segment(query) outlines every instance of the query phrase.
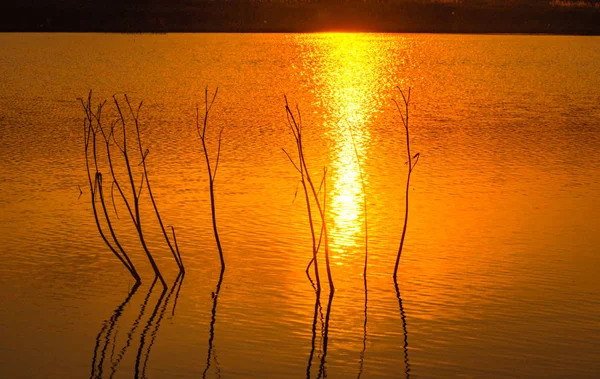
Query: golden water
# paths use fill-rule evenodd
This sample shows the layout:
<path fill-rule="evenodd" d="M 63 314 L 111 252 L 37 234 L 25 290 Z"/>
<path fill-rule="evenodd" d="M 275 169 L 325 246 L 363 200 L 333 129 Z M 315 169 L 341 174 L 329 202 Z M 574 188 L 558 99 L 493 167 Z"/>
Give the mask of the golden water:
<path fill-rule="evenodd" d="M 327 292 L 321 296 L 321 312 L 317 312 L 314 355 L 311 361 L 315 295 L 304 271 L 311 256 L 311 240 L 299 176 L 282 151 L 294 152 L 293 138 L 286 120 L 284 95 L 302 114 L 307 161 L 317 181 L 327 166 L 327 214 L 335 294 L 331 305 L 323 370 L 332 378 L 360 377 L 592 377 L 598 373 L 600 226 L 600 39 L 593 37 L 327 34 L 289 35 L 218 35 L 0 34 L 0 247 L 0 377 L 85 377 L 102 369 L 102 377 L 166 377 L 281 378 L 318 376 L 323 356 Z M 149 176 L 164 221 L 176 226 L 186 272 L 173 315 L 174 298 L 152 318 L 161 290 L 149 290 L 153 275 L 129 227 L 120 229 L 145 281 L 115 320 L 115 309 L 125 300 L 133 281 L 99 238 L 92 215 L 83 154 L 83 112 L 77 100 L 92 88 L 96 101 L 107 98 L 106 121 L 115 115 L 111 96 L 126 93 L 134 102 L 145 101 L 141 111 L 143 142 L 149 149 Z M 202 108 L 205 85 L 220 90 L 209 120 L 209 148 L 214 154 L 219 130 L 224 127 L 220 166 L 216 180 L 217 215 L 227 267 L 215 309 L 212 296 L 219 278 L 219 261 L 211 227 L 208 187 L 201 145 L 194 126 L 196 103 Z M 422 154 L 411 179 L 409 225 L 399 276 L 402 310 L 391 277 L 402 230 L 406 173 L 405 135 L 393 99 L 401 99 L 394 86 L 411 87 L 411 149 Z M 170 284 L 176 279 L 176 266 L 145 206 L 149 244 Z M 365 346 L 363 269 L 365 245 L 362 167 L 366 191 L 369 241 L 368 304 Z"/>

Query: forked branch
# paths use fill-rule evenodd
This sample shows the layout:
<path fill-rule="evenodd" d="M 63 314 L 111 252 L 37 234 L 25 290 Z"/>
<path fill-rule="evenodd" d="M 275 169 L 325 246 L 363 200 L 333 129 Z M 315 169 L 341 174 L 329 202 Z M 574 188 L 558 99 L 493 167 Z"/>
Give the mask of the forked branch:
<path fill-rule="evenodd" d="M 320 216 L 321 220 L 321 232 L 324 238 L 326 266 L 330 288 L 332 292 L 335 290 L 331 274 L 329 256 L 327 227 L 325 215 L 326 191 L 325 192 L 323 203 L 321 203 L 319 195 L 314 185 L 309 171 L 304 152 L 302 129 L 302 120 L 299 108 L 296 105 L 296 114 L 290 109 L 287 97 L 284 96 L 285 102 L 286 115 L 289 127 L 295 139 L 298 156 L 298 163 L 296 164 L 289 154 L 284 150 L 286 155 L 294 167 L 300 174 L 300 181 L 303 187 L 305 196 L 312 240 L 313 254 L 312 258 L 307 267 L 307 275 L 312 263 L 314 265 L 317 287 L 316 289 L 319 293 L 321 288 L 318 267 L 317 255 L 321 240 L 319 236 L 319 244 L 317 242 L 312 214 L 311 201 L 309 194 L 309 189 Z M 326 169 L 325 167 L 322 181 L 322 185 L 326 186 Z"/>
<path fill-rule="evenodd" d="M 119 117 L 106 128 L 101 117 L 104 102 L 99 104 L 95 113 L 92 109 L 92 95 L 91 90 L 86 101 L 80 99 L 85 114 L 84 125 L 84 149 L 88 179 L 94 216 L 98 230 L 104 242 L 130 272 L 139 284 L 140 278 L 132 262 L 122 246 L 115 232 L 103 189 L 103 177 L 100 167 L 100 150 L 99 141 L 103 141 L 104 149 L 101 154 L 106 154 L 105 162 L 108 166 L 112 180 L 110 195 L 115 215 L 117 215 L 116 203 L 114 197 L 115 186 L 127 209 L 143 249 L 157 277 L 166 288 L 166 284 L 158 267 L 146 244 L 142 227 L 140 207 L 140 199 L 145 183 L 163 234 L 181 271 L 183 271 L 183 266 L 173 230 L 174 248 L 163 225 L 149 182 L 146 161 L 149 151 L 142 148 L 141 136 L 139 125 L 139 113 L 142 103 L 134 110 L 125 94 L 125 99 L 133 120 L 141 160 L 140 164 L 143 168 L 138 186 L 136 182 L 128 148 L 127 118 L 124 114 L 117 98 L 112 96 Z M 122 184 L 116 173 L 116 163 L 112 148 L 115 144 L 118 148 L 117 155 L 127 172 L 128 184 Z M 115 132 L 121 126 L 122 136 L 121 144 L 117 143 Z M 101 219 L 97 204 L 101 205 L 103 219 Z M 104 229 L 108 229 L 111 240 L 106 235 Z M 129 199 L 125 192 L 130 193 Z"/>
<path fill-rule="evenodd" d="M 409 109 L 411 93 L 411 89 L 409 86 L 407 97 L 405 94 L 398 86 L 397 89 L 402 97 L 404 112 L 403 112 L 399 103 L 394 98 L 393 100 L 399 113 L 403 125 L 405 129 L 407 154 L 408 159 L 406 163 L 408 168 L 405 197 L 405 214 L 403 228 L 393 275 L 395 281 L 397 278 L 397 273 L 403 249 L 406 234 L 409 210 L 409 191 L 411 174 L 418 161 L 420 154 L 411 155 L 410 147 L 409 124 Z"/>
<path fill-rule="evenodd" d="M 221 146 L 223 127 L 220 131 L 218 141 L 217 152 L 214 164 L 214 169 L 211 165 L 211 161 L 207 147 L 206 135 L 208 123 L 209 114 L 216 99 L 218 92 L 218 87 L 216 88 L 209 102 L 208 86 L 205 89 L 205 108 L 202 125 L 200 122 L 200 116 L 199 107 L 196 105 L 196 129 L 201 141 L 207 167 L 207 171 L 209 183 L 209 189 L 211 204 L 211 210 L 213 230 L 219 254 L 222 270 L 225 270 L 225 262 L 217 226 L 216 215 L 216 209 L 214 191 L 214 184 L 218 167 L 219 166 Z"/>

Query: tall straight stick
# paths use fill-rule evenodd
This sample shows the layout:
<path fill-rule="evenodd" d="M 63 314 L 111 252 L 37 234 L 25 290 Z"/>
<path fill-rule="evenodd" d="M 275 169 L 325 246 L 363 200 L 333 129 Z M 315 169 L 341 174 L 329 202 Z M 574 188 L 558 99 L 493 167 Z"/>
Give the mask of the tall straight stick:
<path fill-rule="evenodd" d="M 208 86 L 205 89 L 205 110 L 202 128 L 200 127 L 199 118 L 199 110 L 196 106 L 196 126 L 197 132 L 201 140 L 205 157 L 209 182 L 209 188 L 211 204 L 211 210 L 213 229 L 223 271 L 225 268 L 225 262 L 217 227 L 216 216 L 216 211 L 214 191 L 214 183 L 219 163 L 220 155 L 221 143 L 223 128 L 221 130 L 219 135 L 217 155 L 215 160 L 214 171 L 211 165 L 210 158 L 208 152 L 206 142 L 206 133 L 209 113 L 215 101 L 218 91 L 218 87 L 216 88 L 211 101 L 208 101 Z"/>
<path fill-rule="evenodd" d="M 395 99 L 393 99 L 401 118 L 406 134 L 406 141 L 408 161 L 407 160 L 408 170 L 405 197 L 405 213 L 403 229 L 393 275 L 394 279 L 396 279 L 406 234 L 409 210 L 409 191 L 411 174 L 419 159 L 419 152 L 412 157 L 410 150 L 409 125 L 409 106 L 410 102 L 411 88 L 409 87 L 407 97 L 404 93 L 398 86 L 397 88 L 402 97 L 406 116 L 404 116 L 399 104 Z M 415 159 L 414 164 L 413 159 Z"/>
<path fill-rule="evenodd" d="M 322 222 L 324 234 L 325 252 L 326 263 L 326 267 L 330 289 L 332 294 L 335 290 L 331 273 L 330 264 L 329 253 L 328 236 L 326 224 L 326 215 L 327 193 L 327 181 L 326 177 L 328 169 L 324 168 L 323 175 L 323 187 L 324 191 L 323 198 L 323 208 L 319 208 L 321 212 Z"/>

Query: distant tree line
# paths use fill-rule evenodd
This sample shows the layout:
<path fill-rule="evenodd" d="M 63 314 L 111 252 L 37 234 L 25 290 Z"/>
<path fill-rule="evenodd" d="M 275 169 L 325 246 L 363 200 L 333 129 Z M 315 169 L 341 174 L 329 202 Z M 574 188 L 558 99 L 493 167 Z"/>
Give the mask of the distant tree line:
<path fill-rule="evenodd" d="M 535 33 L 600 35 L 600 0 L 479 0 L 475 1 L 451 0 L 172 0 L 106 0 L 102 2 L 87 0 L 55 0 L 50 2 L 39 0 L 24 0 L 19 2 L 3 2 L 0 6 L 0 31 L 79 31 L 110 32 L 310 32 L 328 30 L 391 32 L 465 33 Z"/>

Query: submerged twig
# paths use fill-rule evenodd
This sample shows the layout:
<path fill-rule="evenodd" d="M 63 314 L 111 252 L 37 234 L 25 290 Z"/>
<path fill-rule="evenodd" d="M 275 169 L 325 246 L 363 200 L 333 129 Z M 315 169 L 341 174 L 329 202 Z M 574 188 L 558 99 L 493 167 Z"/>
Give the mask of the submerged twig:
<path fill-rule="evenodd" d="M 328 250 L 328 235 L 326 223 L 325 206 L 325 199 L 322 207 L 317 190 L 316 190 L 307 165 L 302 138 L 302 122 L 300 110 L 296 105 L 296 116 L 289 106 L 288 101 L 284 94 L 286 114 L 288 123 L 296 142 L 296 146 L 298 154 L 298 164 L 296 164 L 288 153 L 284 150 L 285 154 L 292 163 L 294 167 L 300 174 L 300 179 L 304 190 L 311 233 L 313 250 L 313 256 L 307 267 L 307 275 L 311 265 L 314 263 L 315 274 L 317 285 L 317 291 L 321 291 L 320 279 L 318 271 L 318 266 L 317 255 L 320 244 L 320 238 L 318 246 L 316 241 L 315 231 L 312 214 L 310 197 L 308 191 L 309 188 L 320 215 L 322 231 L 321 232 L 324 237 L 326 261 L 328 278 L 331 292 L 335 290 L 331 274 Z M 323 184 L 325 181 L 325 173 L 323 179 Z M 326 167 L 323 172 L 326 173 Z"/>
<path fill-rule="evenodd" d="M 138 184 L 133 171 L 128 143 L 127 119 L 116 96 L 112 96 L 117 113 L 117 117 L 108 127 L 104 125 L 101 115 L 105 101 L 99 104 L 95 113 L 92 108 L 92 94 L 90 90 L 87 100 L 79 99 L 84 109 L 85 114 L 84 125 L 84 147 L 88 179 L 94 216 L 98 230 L 103 240 L 113 253 L 131 273 L 139 284 L 141 279 L 128 255 L 123 248 L 115 232 L 104 194 L 103 177 L 99 162 L 99 140 L 103 141 L 105 157 L 112 179 L 110 197 L 115 214 L 118 219 L 115 197 L 115 188 L 123 201 L 136 231 L 142 248 L 157 277 L 165 289 L 167 285 L 153 257 L 148 248 L 142 227 L 140 198 L 145 184 L 155 211 L 156 216 L 164 237 L 180 270 L 184 271 L 181 255 L 177 246 L 173 247 L 162 221 L 149 181 L 146 162 L 149 153 L 148 149 L 143 150 L 139 122 L 139 113 L 142 103 L 134 110 L 127 96 L 125 98 L 135 129 L 135 136 L 141 159 L 142 172 Z M 124 165 L 123 169 L 126 173 L 126 183 L 121 183 L 117 176 L 115 167 L 119 162 Z M 120 144 L 116 140 L 115 130 L 122 132 Z M 115 145 L 118 149 L 116 156 L 120 158 L 116 163 L 112 149 Z M 109 240 L 103 229 L 108 229 L 111 240 Z M 97 210 L 97 200 L 101 206 L 101 210 Z M 100 218 L 100 212 L 103 216 L 103 222 Z"/>
<path fill-rule="evenodd" d="M 323 205 L 322 209 L 319 207 L 321 213 L 323 233 L 324 233 L 326 267 L 330 289 L 331 293 L 335 290 L 332 277 L 330 265 L 329 251 L 328 236 L 327 230 L 326 223 L 327 185 L 326 174 L 327 176 L 327 168 L 324 168 L 323 173 L 323 193 L 324 191 L 323 200 Z"/>
<path fill-rule="evenodd" d="M 312 241 L 312 257 L 311 262 L 315 262 L 314 266 L 316 286 L 316 291 L 318 294 L 321 290 L 320 276 L 318 271 L 317 256 L 318 251 L 312 215 L 312 211 L 310 199 L 308 191 L 307 181 L 310 176 L 308 172 L 305 172 L 306 168 L 303 149 L 302 138 L 302 126 L 301 122 L 297 122 L 292 111 L 289 106 L 287 99 L 284 94 L 287 121 L 295 140 L 299 163 L 297 165 L 285 149 L 282 149 L 296 170 L 300 175 L 300 181 L 302 185 L 305 198 Z M 308 271 L 310 267 L 310 262 L 306 271 L 312 283 Z M 300 115 L 297 119 L 301 120 Z"/>
<path fill-rule="evenodd" d="M 406 142 L 408 161 L 407 160 L 408 170 L 405 198 L 405 213 L 403 229 L 393 275 L 396 280 L 398 268 L 400 261 L 406 234 L 409 209 L 409 191 L 411 174 L 418 161 L 420 153 L 416 153 L 413 157 L 410 150 L 409 125 L 409 111 L 411 88 L 409 87 L 407 97 L 404 93 L 398 86 L 397 88 L 403 98 L 405 116 L 404 116 L 399 104 L 394 98 L 393 100 L 399 112 L 406 134 Z"/>
<path fill-rule="evenodd" d="M 125 95 L 125 99 L 131 114 L 133 118 L 136 132 L 141 159 L 141 164 L 143 168 L 143 179 L 145 179 L 146 185 L 157 219 L 164 238 L 179 268 L 181 272 L 185 271 L 180 255 L 179 251 L 176 252 L 168 236 L 158 209 L 149 181 L 147 171 L 146 159 L 150 151 L 142 148 L 140 131 L 139 126 L 139 112 L 143 104 L 141 101 L 135 113 L 127 95 Z M 140 190 L 141 192 L 142 185 L 140 185 Z"/>
<path fill-rule="evenodd" d="M 217 227 L 215 199 L 214 192 L 214 183 L 220 159 L 221 144 L 223 128 L 220 130 L 218 142 L 217 153 L 214 166 L 214 170 L 211 166 L 211 161 L 208 152 L 206 141 L 206 134 L 209 114 L 218 93 L 218 86 L 216 89 L 209 103 L 208 90 L 208 86 L 205 89 L 205 109 L 202 128 L 199 121 L 199 109 L 196 105 L 196 126 L 197 132 L 201 140 L 206 162 L 209 182 L 209 189 L 211 204 L 211 210 L 213 229 L 221 263 L 222 270 L 225 270 L 225 262 Z"/>
<path fill-rule="evenodd" d="M 95 113 L 92 109 L 92 93 L 90 90 L 87 100 L 79 99 L 85 113 L 84 124 L 84 148 L 86 168 L 90 193 L 92 208 L 97 229 L 103 241 L 111 251 L 127 269 L 136 281 L 137 284 L 141 283 L 141 279 L 133 264 L 119 242 L 114 232 L 110 219 L 106 210 L 102 192 L 102 175 L 99 169 L 98 158 L 97 138 L 99 132 L 103 132 L 101 128 L 101 113 L 104 102 L 98 105 L 98 109 Z M 109 241 L 103 230 L 96 204 L 97 197 L 101 202 L 106 224 L 109 229 L 113 243 Z M 90 156 L 94 163 L 90 163 Z"/>

